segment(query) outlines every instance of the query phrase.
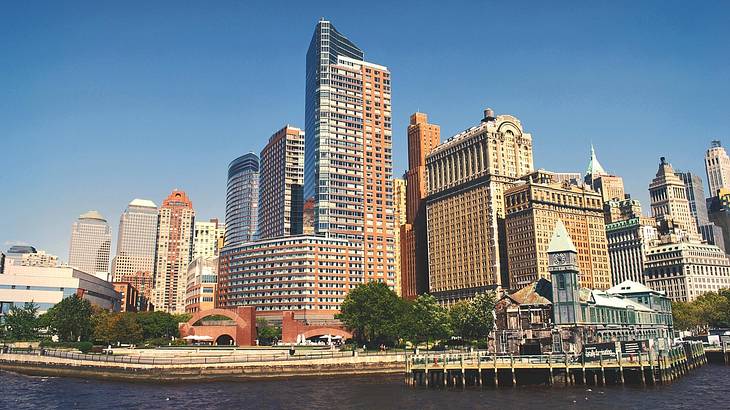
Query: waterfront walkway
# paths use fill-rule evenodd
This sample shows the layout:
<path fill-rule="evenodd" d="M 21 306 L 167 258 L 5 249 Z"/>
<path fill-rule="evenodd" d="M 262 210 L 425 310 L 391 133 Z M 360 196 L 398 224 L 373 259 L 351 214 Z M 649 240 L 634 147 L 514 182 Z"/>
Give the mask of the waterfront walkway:
<path fill-rule="evenodd" d="M 158 351 L 135 355 L 113 355 L 85 354 L 56 350 L 39 350 L 14 349 L 0 355 L 0 369 L 29 374 L 52 375 L 141 380 L 150 379 L 165 381 L 215 379 L 221 380 L 353 375 L 374 374 L 403 374 L 406 355 L 402 352 L 386 353 L 377 352 L 352 354 L 352 352 L 324 351 L 312 351 L 289 355 L 288 351 L 274 351 L 253 353 L 236 351 L 227 352 L 195 351 Z"/>
<path fill-rule="evenodd" d="M 570 384 L 597 385 L 634 383 L 648 384 L 667 383 L 708 362 L 701 343 L 683 343 L 665 351 L 636 353 L 597 354 L 593 357 L 575 356 L 568 354 L 554 354 L 527 356 L 499 355 L 482 352 L 455 354 L 443 354 L 429 353 L 409 356 L 407 360 L 406 383 L 415 386 L 438 387 L 455 387 L 491 385 L 496 387 L 505 385 L 510 386 L 521 384 Z"/>

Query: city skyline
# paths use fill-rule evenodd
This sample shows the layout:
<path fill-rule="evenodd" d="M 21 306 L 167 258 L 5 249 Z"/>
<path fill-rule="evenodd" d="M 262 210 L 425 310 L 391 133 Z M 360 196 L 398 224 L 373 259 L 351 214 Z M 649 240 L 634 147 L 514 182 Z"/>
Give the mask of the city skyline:
<path fill-rule="evenodd" d="M 182 41 L 176 41 L 186 17 L 183 9 L 160 27 L 164 35 L 151 45 L 123 44 L 129 35 L 146 40 L 153 30 L 148 26 L 129 28 L 118 38 L 102 30 L 103 38 L 113 41 L 130 75 L 117 68 L 105 79 L 102 69 L 111 69 L 112 54 L 100 52 L 101 43 L 89 44 L 79 36 L 100 27 L 83 24 L 58 40 L 49 38 L 63 27 L 51 24 L 28 40 L 61 48 L 41 63 L 20 52 L 27 43 L 10 47 L 10 57 L 34 70 L 26 75 L 10 66 L 0 81 L 9 99 L 19 98 L 18 104 L 0 111 L 0 133 L 6 136 L 8 166 L 2 177 L 9 196 L 0 206 L 0 246 L 7 248 L 20 241 L 63 257 L 68 249 L 68 226 L 83 210 L 97 209 L 109 219 L 116 240 L 118 217 L 132 198 L 149 198 L 158 203 L 175 187 L 189 192 L 201 220 L 224 217 L 226 167 L 235 157 L 262 149 L 272 131 L 288 123 L 303 129 L 303 62 L 312 29 L 324 9 L 297 14 L 297 22 L 276 38 L 286 52 L 263 53 L 259 58 L 274 57 L 274 62 L 291 52 L 297 62 L 282 71 L 249 66 L 240 56 L 249 54 L 249 45 L 233 42 L 207 20 L 190 29 L 189 37 L 200 30 L 211 41 L 228 39 L 215 48 L 211 67 L 187 59 Z M 590 142 L 594 144 L 603 165 L 613 174 L 625 177 L 626 191 L 648 208 L 648 184 L 655 174 L 657 157 L 664 156 L 677 168 L 700 175 L 707 188 L 702 158 L 712 139 L 728 140 L 729 121 L 721 106 L 706 105 L 702 99 L 718 100 L 730 87 L 712 67 L 727 66 L 727 45 L 718 42 L 713 49 L 712 39 L 726 38 L 727 29 L 711 23 L 723 13 L 700 8 L 694 17 L 663 9 L 656 38 L 631 39 L 631 33 L 616 37 L 616 44 L 593 51 L 583 47 L 633 22 L 630 18 L 613 27 L 600 22 L 585 40 L 568 39 L 566 29 L 556 29 L 557 43 L 547 50 L 540 39 L 528 38 L 546 25 L 538 19 L 566 10 L 548 11 L 536 6 L 525 16 L 529 33 L 499 33 L 500 24 L 477 36 L 467 28 L 457 27 L 447 35 L 435 28 L 433 34 L 405 28 L 403 37 L 395 35 L 386 15 L 382 31 L 373 29 L 335 8 L 324 15 L 366 52 L 365 59 L 386 65 L 394 72 L 393 174 L 398 177 L 407 169 L 406 130 L 409 114 L 418 110 L 428 113 L 431 121 L 442 126 L 442 140 L 454 135 L 486 106 L 518 116 L 535 136 L 535 167 L 557 172 L 582 171 L 588 161 Z M 537 72 L 510 64 L 507 71 L 478 52 L 480 43 L 488 39 L 496 51 L 535 65 L 543 78 L 529 77 Z M 181 153 L 191 169 L 150 161 L 181 134 L 181 146 L 170 146 L 176 161 Z M 180 58 L 181 76 L 146 90 L 142 87 Z M 154 47 L 173 44 L 168 56 L 151 62 L 151 72 L 140 72 Z M 597 78 L 587 77 L 593 67 L 615 57 L 621 67 L 615 75 L 600 70 Z M 711 44 L 688 51 L 695 60 L 689 63 L 686 55 L 668 47 L 691 44 L 693 36 Z M 262 95 L 247 91 L 245 76 L 252 76 L 273 95 Z M 435 76 L 433 69 L 463 76 L 423 86 L 421 82 Z M 27 144 L 44 144 L 49 153 L 37 152 L 31 170 L 25 150 Z M 198 82 L 175 95 L 173 88 L 189 74 Z M 226 18 L 223 26 L 230 30 L 256 30 L 261 21 L 247 28 Z M 703 27 L 677 27 L 680 19 L 704 19 Z M 213 82 L 200 72 L 229 73 L 228 81 Z M 617 11 L 600 9 L 567 13 L 609 16 Z M 576 44 L 579 51 L 565 62 L 554 61 Z M 609 51 L 589 64 L 580 58 L 604 49 Z M 183 99 L 158 118 L 150 116 L 178 98 Z M 287 104 L 272 105 L 280 93 L 294 94 Z M 428 48 L 407 48 L 417 34 Z M 129 105 L 139 97 L 142 109 L 153 109 L 144 115 Z M 125 152 L 129 145 L 147 143 L 145 151 Z M 636 19 L 647 16 L 652 7 L 640 6 Z M 270 114 L 248 110 L 247 105 L 262 105 Z M 47 84 L 44 75 L 56 80 L 47 91 L 38 90 Z M 23 35 L 23 29 L 11 22 L 12 35 Z M 671 67 L 661 72 L 655 65 L 669 60 Z M 64 98 L 78 96 L 78 101 L 66 108 Z M 223 124 L 210 111 L 222 108 Z M 152 16 L 165 10 L 165 6 L 152 6 Z M 413 63 L 423 57 L 435 68 Z M 220 100 L 208 110 L 203 107 L 214 97 Z M 439 61 L 465 60 L 461 67 Z M 196 53 L 205 45 L 202 38 L 194 43 Z M 53 208 L 40 198 L 57 198 Z M 591 90 L 573 96 L 590 81 Z M 498 44 L 517 41 L 509 50 Z M 215 141 L 202 149 L 190 143 L 205 143 Z M 242 66 L 247 69 L 233 76 L 231 71 Z M 224 18 L 212 10 L 206 17 Z M 463 12 L 459 17 L 468 21 L 474 18 Z M 420 15 L 432 15 L 437 11 L 426 9 Z M 443 18 L 451 18 L 455 12 L 449 9 Z M 575 148 L 563 154 L 565 143 Z M 639 57 L 629 68 L 629 57 Z M 93 62 L 86 53 L 98 53 Z M 463 72 L 467 62 L 476 66 Z M 695 70 L 706 78 L 698 81 Z M 539 52 L 524 58 L 531 49 Z M 109 193 L 100 200 L 97 192 Z M 455 48 L 446 44 L 459 41 Z"/>

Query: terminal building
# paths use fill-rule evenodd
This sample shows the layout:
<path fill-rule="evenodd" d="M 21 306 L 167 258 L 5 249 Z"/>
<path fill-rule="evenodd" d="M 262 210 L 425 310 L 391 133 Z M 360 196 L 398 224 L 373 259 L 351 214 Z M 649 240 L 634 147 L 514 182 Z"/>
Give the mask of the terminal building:
<path fill-rule="evenodd" d="M 637 282 L 625 281 L 606 290 L 593 290 L 581 287 L 579 278 L 581 274 L 578 262 L 578 253 L 563 223 L 559 220 L 548 248 L 550 280 L 543 278 L 512 294 L 505 294 L 495 306 L 496 320 L 494 343 L 497 351 L 506 353 L 531 352 L 580 352 L 585 344 L 622 341 L 651 340 L 659 342 L 671 337 L 673 325 L 670 299 L 663 292 L 654 290 Z"/>
<path fill-rule="evenodd" d="M 88 273 L 69 267 L 42 267 L 8 266 L 4 274 L 0 276 L 0 309 L 3 315 L 7 313 L 12 306 L 22 306 L 27 302 L 32 302 L 39 306 L 39 313 L 43 313 L 65 298 L 75 294 L 84 299 L 88 300 L 91 304 L 107 310 L 120 311 L 121 296 L 115 289 L 113 284 Z"/>

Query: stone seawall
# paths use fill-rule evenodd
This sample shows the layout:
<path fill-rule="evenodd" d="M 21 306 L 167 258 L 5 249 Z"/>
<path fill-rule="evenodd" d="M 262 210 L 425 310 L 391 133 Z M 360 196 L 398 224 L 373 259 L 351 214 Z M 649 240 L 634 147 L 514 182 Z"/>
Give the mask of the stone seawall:
<path fill-rule="evenodd" d="M 0 369 L 29 375 L 92 378 L 115 380 L 138 381 L 154 380 L 163 382 L 188 381 L 207 381 L 259 380 L 270 379 L 371 375 L 377 374 L 388 375 L 405 373 L 405 365 L 403 360 L 372 360 L 377 358 L 346 358 L 288 361 L 278 361 L 254 363 L 240 363 L 197 365 L 156 365 L 91 362 L 32 355 L 14 355 L 0 355 Z"/>

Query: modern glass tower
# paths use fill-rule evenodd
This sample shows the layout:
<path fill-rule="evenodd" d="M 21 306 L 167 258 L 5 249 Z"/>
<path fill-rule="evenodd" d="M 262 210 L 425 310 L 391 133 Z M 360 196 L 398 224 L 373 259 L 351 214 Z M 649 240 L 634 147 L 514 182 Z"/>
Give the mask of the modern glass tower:
<path fill-rule="evenodd" d="M 259 173 L 259 157 L 253 153 L 248 153 L 231 162 L 229 166 L 226 205 L 226 220 L 225 246 L 232 246 L 251 241 L 255 239 L 258 225 Z"/>
<path fill-rule="evenodd" d="M 305 141 L 305 172 L 304 199 L 314 198 L 314 224 L 316 233 L 349 240 L 362 246 L 364 253 L 364 281 L 377 280 L 395 286 L 394 233 L 394 215 L 392 173 L 392 149 L 390 73 L 386 67 L 364 61 L 364 52 L 334 28 L 330 21 L 322 19 L 317 24 L 309 48 L 306 61 Z"/>

